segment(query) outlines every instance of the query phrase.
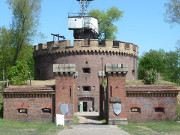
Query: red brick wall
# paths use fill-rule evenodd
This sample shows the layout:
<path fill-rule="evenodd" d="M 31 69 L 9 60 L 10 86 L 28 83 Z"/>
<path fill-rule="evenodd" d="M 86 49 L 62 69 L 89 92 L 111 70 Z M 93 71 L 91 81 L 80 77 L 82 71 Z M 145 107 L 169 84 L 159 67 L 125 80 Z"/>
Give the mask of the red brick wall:
<path fill-rule="evenodd" d="M 177 97 L 149 97 L 145 96 L 147 97 L 127 97 L 127 117 L 129 122 L 143 122 L 154 121 L 171 120 L 177 120 L 178 116 L 177 107 Z M 165 109 L 165 113 L 161 112 L 155 112 L 154 108 L 156 107 L 164 107 Z M 141 108 L 141 113 L 137 112 L 130 112 L 132 111 L 129 109 L 133 107 L 137 107 Z"/>
<path fill-rule="evenodd" d="M 54 121 L 53 100 L 53 96 L 52 94 L 50 98 L 50 96 L 46 97 L 42 97 L 20 98 L 4 98 L 4 115 L 4 119 L 9 120 L 21 121 L 30 122 L 40 122 L 45 123 Z M 18 112 L 18 108 L 19 109 L 22 107 L 27 109 L 27 114 L 23 114 Z M 41 109 L 42 109 L 47 107 L 51 109 L 51 113 L 43 113 Z"/>
<path fill-rule="evenodd" d="M 55 114 L 61 114 L 60 109 L 60 105 L 63 104 L 68 104 L 69 106 L 69 112 L 68 112 L 66 116 L 65 114 L 65 119 L 73 119 L 74 114 L 73 113 L 75 112 L 73 111 L 77 112 L 77 89 L 76 80 L 72 77 L 68 75 L 66 78 L 66 76 L 60 77 L 56 77 L 55 95 Z M 73 110 L 73 88 L 74 90 L 74 111 Z M 70 86 L 71 88 L 71 98 L 70 95 Z"/>
<path fill-rule="evenodd" d="M 108 76 L 108 92 L 109 108 L 108 106 L 109 112 L 109 119 L 115 119 L 126 118 L 126 76 L 124 75 L 119 76 L 115 75 L 117 76 L 110 75 L 112 76 Z M 110 92 L 110 88 L 112 85 L 112 97 L 117 97 L 121 98 L 122 110 L 121 112 L 118 116 L 114 113 L 113 108 L 113 104 L 115 103 L 110 103 L 110 97 L 111 99 Z"/>

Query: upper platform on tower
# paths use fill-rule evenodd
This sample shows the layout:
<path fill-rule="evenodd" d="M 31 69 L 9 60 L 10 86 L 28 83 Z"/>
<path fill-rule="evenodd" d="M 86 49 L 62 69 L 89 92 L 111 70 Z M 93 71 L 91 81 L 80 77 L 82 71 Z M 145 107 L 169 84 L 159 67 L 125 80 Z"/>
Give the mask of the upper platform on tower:
<path fill-rule="evenodd" d="M 80 12 L 75 14 L 69 14 L 68 19 L 68 24 L 69 30 L 73 30 L 74 32 L 74 38 L 77 39 L 98 39 L 99 32 L 98 25 L 98 21 L 97 19 L 92 17 L 88 15 L 88 13 L 87 9 L 91 1 L 94 1 L 92 0 L 76 0 L 79 1 L 80 5 Z"/>

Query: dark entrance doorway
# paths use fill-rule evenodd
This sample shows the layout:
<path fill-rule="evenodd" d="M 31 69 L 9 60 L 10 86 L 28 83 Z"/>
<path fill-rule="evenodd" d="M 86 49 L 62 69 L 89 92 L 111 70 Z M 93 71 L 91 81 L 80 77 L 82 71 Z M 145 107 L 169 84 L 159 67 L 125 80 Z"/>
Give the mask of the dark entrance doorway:
<path fill-rule="evenodd" d="M 87 102 L 83 102 L 83 111 L 86 112 L 87 112 Z"/>
<path fill-rule="evenodd" d="M 81 112 L 93 112 L 94 110 L 94 98 L 90 97 L 80 97 L 78 103 L 79 101 L 78 105 L 79 103 L 78 107 L 78 111 Z"/>

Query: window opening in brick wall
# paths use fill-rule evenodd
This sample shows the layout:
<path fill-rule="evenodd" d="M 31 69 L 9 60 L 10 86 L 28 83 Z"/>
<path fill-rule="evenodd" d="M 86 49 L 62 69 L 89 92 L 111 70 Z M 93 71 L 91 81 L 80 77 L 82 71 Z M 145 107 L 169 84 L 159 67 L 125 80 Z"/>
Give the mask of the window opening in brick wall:
<path fill-rule="evenodd" d="M 137 112 L 141 113 L 141 108 L 136 107 L 132 107 L 134 108 L 131 108 L 131 112 Z"/>
<path fill-rule="evenodd" d="M 128 50 L 130 49 L 130 44 L 129 43 L 125 43 L 125 49 Z"/>
<path fill-rule="evenodd" d="M 99 42 L 99 46 L 104 47 L 106 46 L 105 41 L 106 40 L 100 40 Z"/>
<path fill-rule="evenodd" d="M 155 110 L 155 112 L 163 112 L 164 113 L 165 112 L 164 108 L 160 107 L 154 108 Z"/>
<path fill-rule="evenodd" d="M 84 46 L 89 46 L 90 44 L 90 38 L 89 40 L 88 38 L 84 40 Z"/>
<path fill-rule="evenodd" d="M 18 109 L 19 114 L 20 113 L 27 114 L 27 109 L 21 108 L 22 109 Z"/>
<path fill-rule="evenodd" d="M 112 98 L 112 86 L 110 86 L 110 95 Z"/>
<path fill-rule="evenodd" d="M 119 41 L 113 41 L 113 47 L 118 48 L 119 48 Z"/>
<path fill-rule="evenodd" d="M 42 111 L 44 113 L 51 113 L 51 109 L 49 108 L 43 108 Z"/>
<path fill-rule="evenodd" d="M 89 86 L 83 86 L 83 91 L 90 91 L 91 89 L 91 87 Z"/>
<path fill-rule="evenodd" d="M 71 86 L 70 88 L 70 98 L 71 96 Z"/>
<path fill-rule="evenodd" d="M 135 70 L 132 70 L 132 74 L 134 75 L 135 74 Z"/>
<path fill-rule="evenodd" d="M 90 73 L 91 72 L 90 68 L 83 68 L 83 73 Z"/>
<path fill-rule="evenodd" d="M 133 51 L 136 52 L 136 46 L 133 46 Z"/>

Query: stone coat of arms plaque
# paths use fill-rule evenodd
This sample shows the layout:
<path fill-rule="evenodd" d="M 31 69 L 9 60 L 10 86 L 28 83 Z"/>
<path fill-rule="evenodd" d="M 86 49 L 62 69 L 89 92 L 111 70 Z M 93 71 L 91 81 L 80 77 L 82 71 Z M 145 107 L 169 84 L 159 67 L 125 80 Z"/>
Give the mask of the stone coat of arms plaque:
<path fill-rule="evenodd" d="M 122 109 L 122 104 L 118 103 L 114 103 L 116 104 L 113 104 L 113 110 L 116 115 L 119 115 L 121 113 Z"/>
<path fill-rule="evenodd" d="M 66 115 L 69 111 L 69 109 L 68 104 L 61 104 L 60 107 L 60 112 L 64 115 Z"/>

